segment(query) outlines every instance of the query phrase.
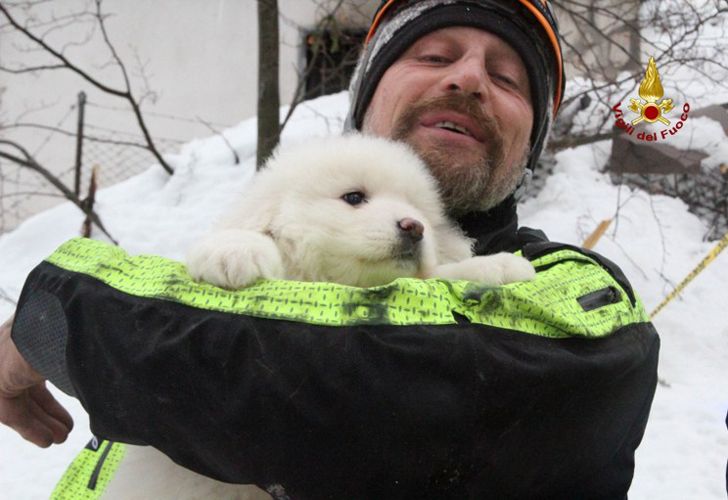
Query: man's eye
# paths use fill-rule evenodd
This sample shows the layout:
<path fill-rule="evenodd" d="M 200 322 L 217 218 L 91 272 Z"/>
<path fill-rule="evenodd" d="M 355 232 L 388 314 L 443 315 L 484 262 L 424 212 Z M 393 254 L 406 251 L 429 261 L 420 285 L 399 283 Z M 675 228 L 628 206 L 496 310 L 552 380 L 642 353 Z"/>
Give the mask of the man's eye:
<path fill-rule="evenodd" d="M 432 54 L 428 54 L 420 57 L 420 60 L 423 62 L 439 64 L 445 64 L 449 62 L 448 58 L 444 56 Z"/>
<path fill-rule="evenodd" d="M 510 77 L 503 74 L 493 74 L 492 78 L 510 87 L 517 88 L 518 86 L 517 82 L 513 79 Z"/>
<path fill-rule="evenodd" d="M 345 202 L 353 206 L 358 205 L 366 201 L 366 197 L 364 193 L 360 191 L 350 192 L 345 194 L 341 197 Z"/>

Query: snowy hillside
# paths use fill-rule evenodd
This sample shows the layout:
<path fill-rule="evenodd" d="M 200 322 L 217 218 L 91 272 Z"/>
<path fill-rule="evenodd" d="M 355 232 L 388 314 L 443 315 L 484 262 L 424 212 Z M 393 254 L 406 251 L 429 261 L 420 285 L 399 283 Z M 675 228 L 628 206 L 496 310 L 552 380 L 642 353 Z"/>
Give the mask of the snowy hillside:
<path fill-rule="evenodd" d="M 662 339 L 660 375 L 665 383 L 659 386 L 643 445 L 638 449 L 636 473 L 630 499 L 723 499 L 725 494 L 725 474 L 728 440 L 724 421 L 728 404 L 728 327 L 724 308 L 728 297 L 728 252 L 724 253 L 654 320 Z M 601 220 L 615 216 L 619 204 L 618 218 L 595 249 L 621 265 L 650 311 L 703 257 L 714 244 L 701 241 L 706 228 L 677 200 L 613 186 L 599 171 L 609 155 L 610 144 L 605 142 L 559 153 L 555 171 L 537 197 L 526 201 L 520 209 L 522 224 L 543 229 L 551 239 L 579 245 Z M 249 120 L 224 133 L 243 161 L 235 166 L 230 150 L 219 136 L 192 142 L 169 160 L 177 171 L 171 178 L 158 166 L 98 194 L 97 208 L 110 232 L 129 253 L 154 253 L 181 260 L 190 243 L 200 235 L 232 200 L 242 195 L 254 172 L 255 120 Z M 89 438 L 86 418 L 78 403 L 63 397 L 75 416 L 76 428 L 67 443 L 42 451 L 5 429 L 0 429 L 0 498 L 46 499 L 65 467 Z M 14 232 L 0 237 L 0 289 L 16 300 L 27 273 L 62 242 L 77 235 L 83 218 L 73 206 L 65 205 L 31 218 Z M 348 104 L 346 93 L 307 102 L 297 110 L 284 135 L 283 145 L 318 136 L 338 133 Z M 705 127 L 717 143 L 727 143 L 720 127 Z M 0 319 L 14 311 L 10 302 L 0 301 Z M 686 127 L 698 126 L 687 120 Z"/>

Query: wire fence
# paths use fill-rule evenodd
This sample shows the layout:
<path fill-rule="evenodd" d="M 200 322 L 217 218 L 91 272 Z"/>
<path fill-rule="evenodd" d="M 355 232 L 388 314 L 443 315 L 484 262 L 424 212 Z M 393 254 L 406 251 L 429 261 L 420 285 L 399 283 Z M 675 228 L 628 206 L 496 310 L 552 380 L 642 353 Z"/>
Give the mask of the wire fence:
<path fill-rule="evenodd" d="M 140 141 L 142 137 L 129 135 L 122 132 L 107 132 L 103 135 L 93 135 L 100 140 L 84 140 L 80 173 L 80 181 L 81 193 L 84 193 L 89 183 L 92 169 L 97 167 L 99 187 L 104 187 L 118 183 L 138 174 L 158 162 L 150 151 L 142 147 L 118 143 L 120 139 L 136 142 Z M 182 141 L 167 139 L 155 139 L 155 145 L 162 154 L 174 152 L 179 149 Z M 68 174 L 75 174 L 74 169 L 68 169 Z"/>
<path fill-rule="evenodd" d="M 50 184 L 38 176 L 23 169 L 6 160 L 0 160 L 0 234 L 12 230 L 18 223 L 37 212 L 45 208 L 58 203 L 64 199 L 62 195 L 52 188 Z"/>
<path fill-rule="evenodd" d="M 141 134 L 118 130 L 104 126 L 102 119 L 112 113 L 131 113 L 129 109 L 107 106 L 79 99 L 54 126 L 36 128 L 42 133 L 39 145 L 29 152 L 35 159 L 44 153 L 62 151 L 61 159 L 56 159 L 55 155 L 44 165 L 56 179 L 82 199 L 87 195 L 93 169 L 97 170 L 97 187 L 102 188 L 116 184 L 142 172 L 158 162 L 148 149 Z M 0 159 L 0 234 L 10 231 L 25 219 L 64 200 L 64 195 L 52 183 L 37 172 L 5 159 Z M 155 148 L 162 154 L 177 152 L 184 141 L 179 139 L 154 137 Z M 199 121 L 158 113 L 147 113 L 152 118 L 189 122 L 204 126 Z"/>

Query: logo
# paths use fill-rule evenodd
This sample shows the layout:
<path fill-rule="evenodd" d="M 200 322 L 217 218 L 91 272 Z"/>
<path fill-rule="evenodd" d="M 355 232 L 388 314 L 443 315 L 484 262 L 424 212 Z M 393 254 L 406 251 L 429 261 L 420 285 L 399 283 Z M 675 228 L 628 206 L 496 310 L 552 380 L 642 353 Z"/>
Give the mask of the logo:
<path fill-rule="evenodd" d="M 667 115 L 674 109 L 673 102 L 671 98 L 664 98 L 664 91 L 654 58 L 650 56 L 644 77 L 640 84 L 638 93 L 639 99 L 631 98 L 627 109 L 638 116 L 632 119 L 625 117 L 621 107 L 622 102 L 611 108 L 615 114 L 615 126 L 624 130 L 628 135 L 632 136 L 638 125 L 659 123 L 666 127 L 656 130 L 642 130 L 636 134 L 636 139 L 649 142 L 663 140 L 679 132 L 688 118 L 690 107 L 686 102 L 682 107 L 682 114 L 676 119 L 668 119 Z"/>
<path fill-rule="evenodd" d="M 89 441 L 85 447 L 85 449 L 87 449 L 96 452 L 99 448 L 101 443 L 100 443 L 99 439 L 95 436 L 94 435 L 90 441 Z"/>

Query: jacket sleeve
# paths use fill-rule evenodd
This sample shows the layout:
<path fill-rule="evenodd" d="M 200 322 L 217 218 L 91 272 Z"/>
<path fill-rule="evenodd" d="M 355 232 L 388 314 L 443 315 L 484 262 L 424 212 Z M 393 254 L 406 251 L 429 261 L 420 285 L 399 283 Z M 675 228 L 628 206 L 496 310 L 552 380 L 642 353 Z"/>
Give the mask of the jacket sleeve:
<path fill-rule="evenodd" d="M 105 439 L 154 446 L 184 466 L 222 481 L 283 486 L 294 498 L 325 498 L 345 495 L 364 498 L 434 497 L 523 498 L 569 497 L 625 498 L 634 471 L 634 452 L 643 435 L 655 387 L 658 338 L 637 300 L 596 263 L 586 256 L 542 256 L 536 281 L 487 290 L 466 282 L 403 280 L 373 289 L 289 282 L 266 282 L 236 293 L 190 282 L 180 265 L 160 258 L 130 257 L 117 249 L 87 240 L 72 240 L 31 273 L 21 297 L 13 337 L 25 357 L 51 381 L 78 398 L 88 412 L 93 433 Z M 586 307 L 576 298 L 590 296 Z"/>

